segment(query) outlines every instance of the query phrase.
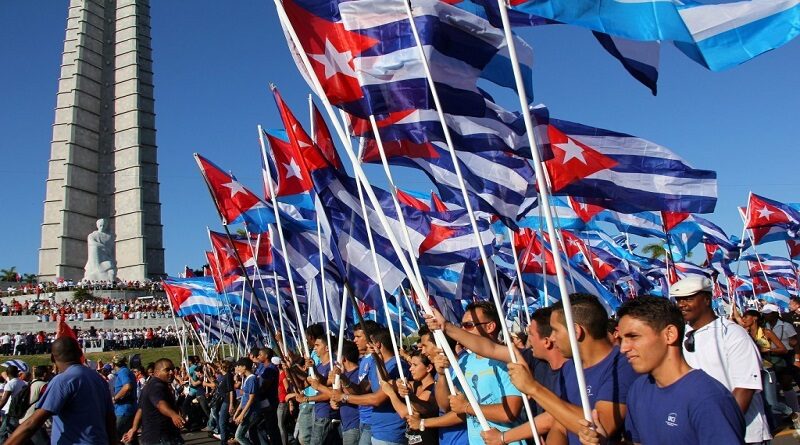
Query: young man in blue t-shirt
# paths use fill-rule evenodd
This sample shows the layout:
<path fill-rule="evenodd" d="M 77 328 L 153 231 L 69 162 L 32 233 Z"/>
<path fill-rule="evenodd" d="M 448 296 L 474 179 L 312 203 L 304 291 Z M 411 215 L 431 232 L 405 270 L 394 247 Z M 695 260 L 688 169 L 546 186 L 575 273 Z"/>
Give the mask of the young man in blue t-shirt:
<path fill-rule="evenodd" d="M 253 365 L 252 360 L 246 357 L 241 357 L 236 364 L 236 373 L 240 375 L 242 379 L 240 404 L 235 411 L 233 417 L 233 422 L 238 425 L 234 435 L 237 442 L 242 445 L 253 445 L 254 439 L 249 436 L 249 432 L 256 419 L 256 413 L 259 402 L 257 395 L 257 377 L 252 373 Z"/>
<path fill-rule="evenodd" d="M 638 376 L 616 346 L 612 344 L 607 334 L 608 315 L 604 307 L 595 296 L 586 294 L 571 294 L 571 300 L 574 325 L 580 354 L 583 362 L 583 368 L 590 407 L 598 411 L 599 423 L 615 438 L 620 437 L 623 429 L 629 387 Z M 507 365 L 512 382 L 519 390 L 535 400 L 546 412 L 538 417 L 550 417 L 553 425 L 548 434 L 548 442 L 565 436 L 570 445 L 577 445 L 579 441 L 577 434 L 581 427 L 582 408 L 574 361 L 568 359 L 561 368 L 561 382 L 560 395 L 550 390 L 541 382 L 537 381 L 525 362 Z M 563 304 L 559 302 L 553 306 L 550 320 L 553 342 L 565 357 L 572 358 L 572 352 L 565 320 Z M 505 434 L 504 441 L 517 440 L 522 437 L 530 437 L 530 428 L 520 427 Z M 528 436 L 517 436 L 524 433 Z"/>
<path fill-rule="evenodd" d="M 325 385 L 331 370 L 332 364 L 330 358 L 328 339 L 324 335 L 315 339 L 314 350 L 320 358 L 320 363 L 314 367 L 315 372 L 313 377 L 308 377 L 306 382 L 318 393 L 314 396 L 305 398 L 305 402 L 312 401 L 315 403 L 314 408 L 314 418 L 311 437 L 311 444 L 319 444 L 328 443 L 330 436 L 339 434 L 333 421 L 339 419 L 339 415 L 338 411 L 333 410 L 329 402 L 331 396 Z M 331 337 L 332 342 L 336 341 L 336 337 Z"/>
<path fill-rule="evenodd" d="M 369 382 L 369 391 L 362 393 L 359 387 L 345 388 L 345 394 L 336 398 L 337 402 L 343 402 L 361 406 L 365 405 L 373 407 L 370 417 L 371 427 L 371 445 L 393 445 L 406 443 L 405 433 L 406 427 L 405 421 L 396 413 L 388 397 L 381 389 L 380 382 L 379 367 L 382 366 L 386 373 L 385 379 L 399 379 L 398 359 L 394 354 L 392 346 L 392 338 L 387 329 L 382 329 L 372 335 L 372 347 L 381 359 L 382 363 L 377 363 L 370 367 L 368 376 Z M 404 367 L 404 375 L 408 375 L 408 368 L 405 362 L 400 361 L 399 365 Z"/>
<path fill-rule="evenodd" d="M 471 391 L 475 396 L 486 419 L 491 427 L 504 432 L 522 423 L 520 415 L 522 411 L 522 394 L 512 385 L 508 375 L 506 363 L 502 360 L 481 355 L 474 351 L 469 351 L 460 356 L 458 365 L 463 371 Z M 494 305 L 486 300 L 468 304 L 462 319 L 461 329 L 471 336 L 479 336 L 497 343 L 500 330 L 499 316 Z M 437 382 L 436 391 L 436 398 L 440 408 L 464 416 L 467 426 L 467 438 L 470 444 L 483 444 L 484 440 L 481 436 L 481 428 L 473 408 L 468 402 L 464 394 L 451 395 L 446 385 Z M 439 355 L 434 360 L 438 374 L 444 373 L 450 364 L 446 356 Z M 434 319 L 429 318 L 429 328 L 436 329 L 443 328 L 447 331 L 447 325 L 439 313 Z M 463 392 L 463 387 L 456 381 L 457 388 Z M 506 361 L 508 358 L 508 349 L 506 349 Z M 459 329 L 451 329 L 454 333 Z"/>
<path fill-rule="evenodd" d="M 696 445 L 713 443 L 736 444 L 744 443 L 745 428 L 743 415 L 731 393 L 720 383 L 701 370 L 691 368 L 683 357 L 682 344 L 685 326 L 681 312 L 673 303 L 663 298 L 640 297 L 625 303 L 619 310 L 619 333 L 622 340 L 621 350 L 638 373 L 649 373 L 638 378 L 630 387 L 627 402 L 626 430 L 629 440 L 636 444 L 651 445 Z M 590 421 L 578 419 L 583 426 L 580 432 L 581 444 L 604 444 L 607 434 L 597 420 L 595 411 L 596 430 L 591 428 Z"/>
<path fill-rule="evenodd" d="M 357 395 L 370 393 L 371 389 L 369 379 L 369 375 L 374 364 L 370 339 L 381 327 L 376 321 L 366 320 L 355 326 L 353 342 L 358 350 L 359 358 L 357 371 L 353 379 L 346 373 L 341 376 L 341 389 L 332 390 L 332 399 L 333 403 L 339 403 L 345 394 L 349 395 L 353 394 Z M 371 445 L 371 417 L 373 406 L 366 405 L 357 405 L 359 421 L 356 445 Z M 354 436 L 356 432 L 351 432 L 349 436 Z"/>

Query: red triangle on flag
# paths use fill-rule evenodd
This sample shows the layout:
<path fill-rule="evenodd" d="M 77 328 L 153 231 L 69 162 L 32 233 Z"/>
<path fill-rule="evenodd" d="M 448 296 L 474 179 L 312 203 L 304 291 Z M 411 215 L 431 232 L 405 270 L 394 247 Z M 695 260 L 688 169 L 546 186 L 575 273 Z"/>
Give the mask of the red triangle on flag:
<path fill-rule="evenodd" d="M 553 158 L 545 162 L 553 191 L 557 192 L 572 183 L 600 171 L 616 166 L 617 162 L 594 149 L 568 136 L 550 124 L 548 130 L 549 141 L 553 152 Z"/>

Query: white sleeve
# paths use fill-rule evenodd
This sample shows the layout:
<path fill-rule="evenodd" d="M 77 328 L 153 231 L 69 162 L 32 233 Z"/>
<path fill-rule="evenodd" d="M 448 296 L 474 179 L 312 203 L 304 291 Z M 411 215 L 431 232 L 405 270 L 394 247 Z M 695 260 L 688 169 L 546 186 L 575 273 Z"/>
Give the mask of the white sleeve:
<path fill-rule="evenodd" d="M 756 346 L 754 342 L 745 330 L 740 326 L 731 324 L 727 326 L 727 333 L 725 341 L 727 357 L 727 363 L 732 364 L 727 370 L 732 388 L 744 388 L 749 389 L 762 390 L 761 369 L 761 360 Z"/>

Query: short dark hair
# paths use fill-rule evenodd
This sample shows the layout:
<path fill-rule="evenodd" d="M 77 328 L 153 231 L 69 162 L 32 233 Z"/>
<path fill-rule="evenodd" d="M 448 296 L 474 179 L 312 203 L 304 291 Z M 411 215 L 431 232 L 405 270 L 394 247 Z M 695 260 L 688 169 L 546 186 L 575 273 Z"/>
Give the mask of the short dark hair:
<path fill-rule="evenodd" d="M 675 304 L 665 298 L 648 296 L 642 296 L 637 298 L 629 300 L 622 305 L 618 310 L 619 319 L 629 316 L 643 322 L 659 333 L 670 324 L 676 327 L 679 334 L 678 338 L 682 340 L 685 327 L 683 318 L 681 312 Z"/>
<path fill-rule="evenodd" d="M 236 366 L 242 366 L 246 368 L 247 369 L 252 369 L 253 363 L 251 359 L 247 357 L 241 357 L 236 361 Z"/>
<path fill-rule="evenodd" d="M 357 347 L 354 342 L 348 340 L 344 340 L 342 346 L 342 357 L 352 363 L 359 364 L 359 352 Z"/>
<path fill-rule="evenodd" d="M 354 331 L 360 330 L 364 332 L 365 336 L 369 339 L 375 331 L 381 328 L 381 325 L 375 321 L 371 320 L 364 320 L 363 322 L 358 324 L 354 327 Z"/>
<path fill-rule="evenodd" d="M 316 340 L 317 339 L 325 336 L 325 331 L 321 323 L 317 323 L 311 325 L 306 328 L 306 337 L 310 339 Z"/>
<path fill-rule="evenodd" d="M 49 373 L 50 369 L 48 366 L 44 365 L 39 365 L 34 367 L 33 374 L 33 378 L 36 379 L 41 379 L 43 378 Z"/>
<path fill-rule="evenodd" d="M 474 301 L 468 304 L 464 311 L 469 311 L 477 309 L 481 310 L 486 318 L 493 322 L 498 323 L 498 330 L 500 318 L 495 305 L 491 301 L 485 300 L 480 301 Z"/>
<path fill-rule="evenodd" d="M 378 330 L 373 334 L 372 338 L 373 342 L 380 344 L 388 350 L 393 350 L 393 340 L 389 330 L 387 328 L 383 328 Z"/>
<path fill-rule="evenodd" d="M 55 361 L 65 363 L 75 363 L 80 361 L 82 354 L 81 349 L 77 341 L 71 337 L 64 336 L 57 339 L 51 344 L 51 352 L 55 360 Z"/>
<path fill-rule="evenodd" d="M 249 355 L 256 357 L 258 356 L 261 350 L 261 348 L 257 346 L 253 346 L 250 350 Z"/>
<path fill-rule="evenodd" d="M 791 301 L 789 302 L 793 302 L 799 305 L 800 305 L 800 297 L 796 296 L 790 296 L 789 300 Z"/>
<path fill-rule="evenodd" d="M 607 325 L 608 313 L 597 297 L 591 294 L 579 293 L 574 293 L 569 295 L 572 311 L 573 321 L 583 327 L 593 339 L 599 339 L 606 338 L 607 334 Z M 559 301 L 552 308 L 553 312 L 561 312 L 561 319 L 566 323 L 563 312 L 564 310 L 563 302 Z"/>
<path fill-rule="evenodd" d="M 9 365 L 6 369 L 6 374 L 11 378 L 15 378 L 19 375 L 20 371 L 17 366 L 13 365 Z"/>
<path fill-rule="evenodd" d="M 552 312 L 552 307 L 544 307 L 538 309 L 531 314 L 531 320 L 536 322 L 536 329 L 537 333 L 541 338 L 545 338 L 549 337 L 552 333 L 552 328 L 550 324 L 550 316 Z"/>

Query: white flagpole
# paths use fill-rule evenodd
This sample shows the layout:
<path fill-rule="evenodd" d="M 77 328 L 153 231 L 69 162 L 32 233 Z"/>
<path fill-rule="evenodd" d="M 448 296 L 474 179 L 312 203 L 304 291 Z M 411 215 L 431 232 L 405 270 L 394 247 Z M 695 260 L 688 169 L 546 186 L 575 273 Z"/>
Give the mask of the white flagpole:
<path fill-rule="evenodd" d="M 324 320 L 326 329 L 326 334 L 330 363 L 332 368 L 334 361 L 333 352 L 331 342 L 331 333 L 329 313 L 328 308 L 327 289 L 325 277 L 325 267 L 324 262 L 325 258 L 322 246 L 322 237 L 321 226 L 319 220 L 319 216 L 317 213 L 317 239 L 319 255 L 319 263 L 321 279 L 321 290 L 319 293 L 322 299 L 323 305 Z M 310 122 L 310 136 L 313 142 L 317 143 L 312 94 L 308 94 L 308 99 Z M 311 311 L 309 309 L 309 316 Z"/>
<path fill-rule="evenodd" d="M 346 318 L 348 295 L 348 290 L 347 286 L 343 286 L 343 295 L 342 299 L 339 323 L 339 333 L 337 349 L 337 363 L 342 363 L 343 346 L 345 331 Z M 337 373 L 335 376 L 333 388 L 335 389 L 339 389 L 341 385 L 341 376 Z"/>
<path fill-rule="evenodd" d="M 423 282 L 422 276 L 410 237 L 408 226 L 405 221 L 405 217 L 397 197 L 397 188 L 395 184 L 391 173 L 380 133 L 374 115 L 370 115 L 369 119 L 381 160 L 382 165 L 389 185 L 389 189 L 398 219 L 402 228 L 401 232 L 409 254 L 410 261 L 414 274 L 414 280 L 419 283 Z M 448 348 L 449 346 L 446 340 L 434 334 L 434 341 L 437 346 L 442 349 Z M 455 387 L 452 382 L 452 377 L 447 372 L 445 375 L 451 394 L 455 394 Z M 345 112 L 340 112 L 343 121 L 345 121 Z M 398 251 L 399 256 L 403 255 L 402 251 Z M 431 312 L 426 309 L 426 314 Z M 423 293 L 417 295 L 427 295 Z"/>
<path fill-rule="evenodd" d="M 297 328 L 299 332 L 302 345 L 301 347 L 305 357 L 310 357 L 310 353 L 296 293 L 291 266 L 289 262 L 288 253 L 281 223 L 280 214 L 273 183 L 270 174 L 268 165 L 263 170 L 264 178 L 267 183 L 273 208 L 275 214 L 277 230 L 281 248 L 283 255 L 293 303 L 296 315 Z M 265 160 L 267 159 L 266 148 L 262 127 L 258 125 L 259 140 L 263 156 Z M 308 372 L 312 378 L 315 373 L 313 367 L 310 367 Z"/>
<path fill-rule="evenodd" d="M 379 290 L 387 319 L 387 323 L 389 331 L 398 371 L 400 378 L 404 385 L 408 382 L 400 362 L 401 359 L 392 321 L 391 312 L 389 308 L 382 279 L 380 267 L 375 249 L 372 233 L 372 229 L 370 228 L 369 217 L 363 196 L 362 185 L 357 178 L 356 183 L 358 189 L 359 199 L 361 206 L 361 210 L 366 228 L 367 236 L 371 255 L 376 275 L 375 277 Z M 408 395 L 405 396 L 406 407 L 409 413 L 413 413 L 413 409 Z M 363 188 L 369 187 L 369 185 L 365 185 Z"/>
<path fill-rule="evenodd" d="M 513 70 L 517 92 L 532 156 L 536 179 L 541 195 L 544 215 L 546 220 L 548 232 L 551 239 L 556 239 L 555 227 L 550 209 L 549 193 L 544 178 L 544 172 L 534 127 L 529 110 L 525 92 L 525 87 L 518 60 L 514 41 L 508 16 L 507 6 L 504 0 L 497 0 L 500 12 Z M 566 289 L 566 278 L 556 244 L 553 248 L 555 266 L 563 306 L 565 321 L 569 336 L 579 389 L 584 418 L 588 421 L 592 421 L 591 409 L 586 388 L 586 382 L 581 358 L 575 331 L 572 310 L 569 295 Z M 534 436 L 539 435 L 534 431 Z"/>
<path fill-rule="evenodd" d="M 248 245 L 254 258 L 255 267 L 254 267 L 256 276 L 261 286 L 262 291 L 266 289 L 258 262 L 258 257 L 261 244 L 261 233 L 257 234 L 256 241 L 256 248 L 253 247 L 250 231 L 245 227 L 248 241 Z M 273 333 L 277 333 L 277 329 L 270 302 L 265 293 L 265 297 L 267 306 L 267 316 L 271 323 L 273 329 Z M 255 294 L 250 297 L 253 298 L 258 298 Z M 263 327 L 261 330 L 263 336 Z"/>
<path fill-rule="evenodd" d="M 517 281 L 520 291 L 525 314 L 528 325 L 531 323 L 531 317 L 527 302 L 520 264 L 519 263 L 519 259 L 517 255 L 517 251 L 514 240 L 514 232 L 511 228 L 507 228 L 508 236 L 509 234 L 512 253 L 514 260 L 514 264 L 517 277 Z"/>
<path fill-rule="evenodd" d="M 348 146 L 348 137 L 342 125 L 337 118 L 332 106 L 325 93 L 297 36 L 286 13 L 280 0 L 274 0 L 278 15 L 295 47 L 299 48 L 298 54 L 313 86 L 313 90 L 321 100 L 338 136 L 343 143 Z M 403 252 L 396 238 L 375 194 L 370 187 L 365 187 L 364 191 L 369 199 L 381 224 L 384 228 L 395 252 Z M 462 370 L 456 365 L 452 369 L 465 390 L 464 394 L 475 411 L 476 415 L 483 429 L 488 429 L 488 424 Z M 353 150 L 345 150 L 353 168 L 355 176 L 365 184 L 370 184 Z M 453 351 L 449 346 L 446 338 L 441 330 L 434 331 L 434 336 L 443 347 L 443 351 L 451 364 L 458 364 L 457 359 Z M 432 310 L 426 298 L 421 298 L 426 295 L 421 282 L 415 279 L 410 279 L 411 284 L 417 294 L 421 296 L 419 300 L 427 314 L 431 314 Z M 397 255 L 404 271 L 409 278 L 414 276 L 410 266 L 404 255 Z"/>
<path fill-rule="evenodd" d="M 436 86 L 429 65 L 416 25 L 411 7 L 410 0 L 405 0 L 405 5 L 412 33 L 413 33 L 437 112 L 459 184 L 478 248 L 485 271 L 487 280 L 492 297 L 499 314 L 503 314 L 502 307 L 489 258 L 484 248 L 483 243 L 460 167 L 460 162 L 455 150 L 442 106 L 439 99 Z M 506 321 L 504 316 L 499 316 L 500 325 L 509 354 L 512 363 L 516 363 L 517 359 Z M 523 397 L 523 404 L 537 443 L 539 442 L 530 404 L 527 397 Z M 484 430 L 488 430 L 490 426 L 481 424 Z"/>

